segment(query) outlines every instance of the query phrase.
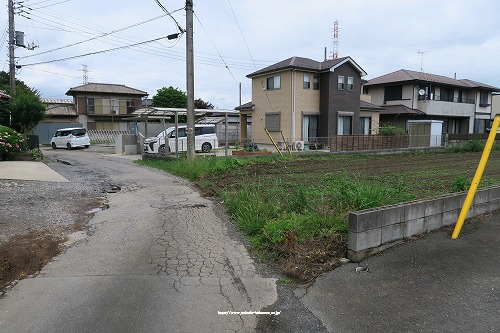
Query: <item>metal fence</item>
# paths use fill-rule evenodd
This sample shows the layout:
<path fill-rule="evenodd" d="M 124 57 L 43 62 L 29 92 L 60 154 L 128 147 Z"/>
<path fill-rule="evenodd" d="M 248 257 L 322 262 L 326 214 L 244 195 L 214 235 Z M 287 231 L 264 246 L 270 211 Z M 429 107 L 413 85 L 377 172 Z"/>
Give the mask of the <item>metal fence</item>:
<path fill-rule="evenodd" d="M 87 130 L 89 136 L 92 143 L 115 143 L 115 139 L 118 135 L 123 134 L 130 134 L 130 131 L 108 130 Z"/>

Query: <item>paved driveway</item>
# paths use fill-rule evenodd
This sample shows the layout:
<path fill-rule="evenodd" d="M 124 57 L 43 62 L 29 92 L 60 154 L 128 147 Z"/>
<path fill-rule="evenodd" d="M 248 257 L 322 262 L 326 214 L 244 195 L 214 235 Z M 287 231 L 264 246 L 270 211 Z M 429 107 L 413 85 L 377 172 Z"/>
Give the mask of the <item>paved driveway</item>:
<path fill-rule="evenodd" d="M 359 265 L 368 267 L 368 272 L 362 273 L 354 271 L 359 264 L 347 264 L 321 277 L 309 289 L 300 289 L 296 291 L 308 308 L 323 321 L 329 332 L 381 332 L 500 332 L 500 216 L 497 212 L 487 219 L 465 226 L 457 240 L 450 239 L 450 232 L 441 231 L 427 235 L 423 238 L 389 250 L 365 260 Z"/>

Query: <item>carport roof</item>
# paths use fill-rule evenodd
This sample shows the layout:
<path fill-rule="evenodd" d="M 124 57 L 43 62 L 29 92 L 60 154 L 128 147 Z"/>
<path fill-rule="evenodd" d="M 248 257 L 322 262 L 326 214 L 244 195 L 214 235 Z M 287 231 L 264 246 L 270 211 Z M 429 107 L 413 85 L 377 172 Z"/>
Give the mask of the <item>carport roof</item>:
<path fill-rule="evenodd" d="M 173 108 L 151 107 L 147 108 L 142 108 L 135 111 L 131 114 L 135 117 L 128 119 L 135 120 L 160 119 L 169 117 L 177 115 L 187 115 L 187 108 Z M 236 110 L 216 109 L 194 109 L 195 114 L 202 115 L 209 113 L 212 114 L 239 114 L 240 112 Z"/>

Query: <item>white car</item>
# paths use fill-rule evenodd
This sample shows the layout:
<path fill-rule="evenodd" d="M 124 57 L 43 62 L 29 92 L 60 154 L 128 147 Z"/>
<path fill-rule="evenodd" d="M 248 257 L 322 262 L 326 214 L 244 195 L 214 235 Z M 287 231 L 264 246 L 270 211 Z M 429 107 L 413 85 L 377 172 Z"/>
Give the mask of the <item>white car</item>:
<path fill-rule="evenodd" d="M 60 148 L 72 149 L 78 147 L 83 147 L 88 148 L 90 145 L 90 139 L 86 129 L 84 128 L 63 128 L 57 130 L 51 140 L 51 145 L 53 149 Z"/>
<path fill-rule="evenodd" d="M 144 152 L 150 154 L 159 154 L 163 155 L 167 153 L 176 151 L 176 142 L 177 140 L 177 152 L 183 152 L 187 151 L 187 141 L 186 126 L 178 126 L 178 138 L 176 139 L 175 127 L 170 127 L 160 133 L 154 137 L 147 138 L 144 142 Z M 218 139 L 215 132 L 215 125 L 195 125 L 195 150 L 200 152 L 207 153 L 214 149 L 218 149 Z M 165 144 L 165 136 L 168 140 L 168 145 Z"/>

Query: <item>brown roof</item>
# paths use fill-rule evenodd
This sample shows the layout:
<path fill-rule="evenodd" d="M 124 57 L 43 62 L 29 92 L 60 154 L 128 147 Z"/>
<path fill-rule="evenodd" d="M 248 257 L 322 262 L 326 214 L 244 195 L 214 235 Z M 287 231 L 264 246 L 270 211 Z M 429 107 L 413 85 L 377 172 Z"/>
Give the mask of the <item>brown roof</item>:
<path fill-rule="evenodd" d="M 434 83 L 465 88 L 481 88 L 491 90 L 500 90 L 500 89 L 492 86 L 470 80 L 464 79 L 459 80 L 439 75 L 402 69 L 397 71 L 377 77 L 368 81 L 369 82 L 364 85 L 367 86 L 396 83 L 411 82 Z"/>
<path fill-rule="evenodd" d="M 320 62 L 308 58 L 298 57 L 294 56 L 259 70 L 247 75 L 247 77 L 251 77 L 260 75 L 272 72 L 285 70 L 288 69 L 299 69 L 308 71 L 319 72 L 329 71 L 332 68 L 340 65 L 346 62 L 350 62 L 362 75 L 366 75 L 366 72 L 356 63 L 350 57 L 346 57 Z"/>
<path fill-rule="evenodd" d="M 120 94 L 133 95 L 146 96 L 149 94 L 143 91 L 128 87 L 124 85 L 113 84 L 95 83 L 88 83 L 88 84 L 75 87 L 69 89 L 66 95 L 73 95 L 76 93 L 85 93 L 85 92 L 89 93 L 112 94 Z"/>
<path fill-rule="evenodd" d="M 250 101 L 235 108 L 235 110 L 245 110 L 252 109 L 253 111 L 254 107 L 254 104 Z"/>
<path fill-rule="evenodd" d="M 392 105 L 388 106 L 385 106 L 383 110 L 379 113 L 382 115 L 396 115 L 400 114 L 417 115 L 426 115 L 426 113 L 417 109 L 412 109 L 407 107 L 403 105 Z"/>
<path fill-rule="evenodd" d="M 367 110 L 380 111 L 384 110 L 384 108 L 380 106 L 367 102 L 361 100 L 360 103 L 360 109 L 363 110 Z"/>
<path fill-rule="evenodd" d="M 65 99 L 45 98 L 41 98 L 42 102 L 46 105 L 46 114 L 48 117 L 55 116 L 77 116 L 76 109 L 72 99 Z"/>

